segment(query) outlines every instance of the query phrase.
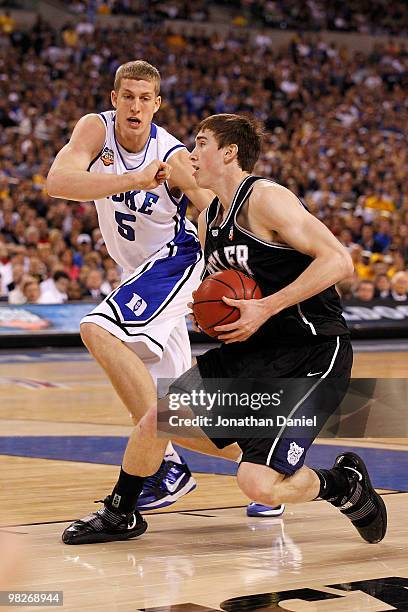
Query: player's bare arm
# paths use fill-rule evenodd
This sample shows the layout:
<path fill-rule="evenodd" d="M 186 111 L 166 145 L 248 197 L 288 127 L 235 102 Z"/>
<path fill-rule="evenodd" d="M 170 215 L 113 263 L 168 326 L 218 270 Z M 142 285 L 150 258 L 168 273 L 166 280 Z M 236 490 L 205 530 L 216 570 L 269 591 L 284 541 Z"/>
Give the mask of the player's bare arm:
<path fill-rule="evenodd" d="M 259 227 L 265 240 L 269 237 L 263 233 L 278 234 L 283 242 L 312 258 L 312 262 L 298 278 L 286 287 L 274 294 L 258 300 L 240 301 L 224 298 L 226 303 L 240 307 L 241 318 L 235 323 L 215 328 L 222 333 L 219 337 L 227 342 L 234 342 L 246 340 L 270 317 L 291 306 L 301 302 L 324 290 L 352 274 L 353 264 L 347 251 L 323 224 L 301 206 L 296 196 L 284 187 L 265 182 L 259 182 L 255 187 L 249 203 L 252 231 Z"/>
<path fill-rule="evenodd" d="M 171 187 L 178 187 L 188 198 L 197 209 L 201 211 L 205 209 L 211 202 L 215 195 L 211 191 L 199 188 L 193 175 L 194 170 L 187 151 L 183 149 L 172 155 L 168 162 L 172 169 L 171 178 L 169 182 Z"/>
<path fill-rule="evenodd" d="M 47 179 L 47 189 L 50 196 L 78 201 L 86 201 L 98 199 L 128 190 L 137 189 L 142 190 L 155 188 L 170 177 L 171 169 L 169 165 L 156 159 L 141 172 L 131 172 L 123 175 L 95 173 L 89 173 L 88 169 L 91 163 L 102 150 L 105 140 L 105 129 L 99 118 L 95 115 L 86 115 L 79 120 L 74 129 L 70 140 L 61 150 L 56 157 L 49 172 Z"/>

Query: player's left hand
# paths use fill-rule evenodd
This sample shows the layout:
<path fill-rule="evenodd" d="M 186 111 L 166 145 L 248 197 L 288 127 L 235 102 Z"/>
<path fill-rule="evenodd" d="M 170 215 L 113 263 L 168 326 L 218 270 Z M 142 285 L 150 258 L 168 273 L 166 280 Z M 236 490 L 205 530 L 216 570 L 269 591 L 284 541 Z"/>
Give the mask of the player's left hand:
<path fill-rule="evenodd" d="M 227 344 L 234 342 L 241 342 L 246 340 L 259 329 L 260 326 L 271 316 L 264 300 L 262 299 L 238 300 L 229 298 L 224 296 L 223 301 L 230 306 L 234 306 L 240 310 L 240 318 L 233 323 L 223 325 L 215 327 L 215 331 L 221 332 L 217 339 L 224 341 Z"/>
<path fill-rule="evenodd" d="M 195 318 L 193 310 L 193 305 L 195 297 L 196 291 L 192 291 L 192 297 L 193 301 L 187 303 L 187 307 L 192 311 L 188 316 L 188 318 L 191 322 L 193 331 L 198 332 L 196 333 L 201 333 L 202 330 L 200 328 Z"/>

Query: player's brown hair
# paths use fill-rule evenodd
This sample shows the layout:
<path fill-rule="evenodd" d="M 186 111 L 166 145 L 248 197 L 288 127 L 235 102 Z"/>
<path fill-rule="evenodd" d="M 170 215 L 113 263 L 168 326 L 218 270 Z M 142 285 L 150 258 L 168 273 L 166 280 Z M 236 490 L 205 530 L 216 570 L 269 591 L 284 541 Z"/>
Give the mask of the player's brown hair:
<path fill-rule="evenodd" d="M 232 114 L 220 114 L 210 116 L 203 120 L 198 126 L 197 133 L 205 130 L 209 130 L 213 133 L 219 149 L 223 148 L 231 144 L 237 145 L 238 149 L 237 157 L 240 168 L 245 171 L 252 172 L 261 151 L 263 131 L 259 123 L 254 119 L 247 116 Z"/>
<path fill-rule="evenodd" d="M 128 79 L 154 81 L 155 83 L 155 92 L 157 97 L 160 92 L 160 83 L 161 79 L 159 71 L 154 66 L 143 60 L 134 60 L 121 65 L 116 72 L 114 82 L 114 91 L 119 92 L 121 81 L 124 78 Z"/>

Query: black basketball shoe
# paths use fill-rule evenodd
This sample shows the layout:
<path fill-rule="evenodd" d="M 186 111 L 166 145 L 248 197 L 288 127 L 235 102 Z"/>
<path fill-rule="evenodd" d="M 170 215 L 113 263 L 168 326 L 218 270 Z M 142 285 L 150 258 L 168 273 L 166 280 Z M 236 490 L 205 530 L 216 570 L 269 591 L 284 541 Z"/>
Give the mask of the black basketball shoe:
<path fill-rule="evenodd" d="M 343 469 L 346 473 L 351 485 L 351 495 L 345 500 L 343 500 L 339 508 L 342 513 L 349 518 L 363 539 L 369 543 L 378 543 L 384 538 L 387 528 L 387 513 L 385 504 L 380 495 L 376 493 L 371 483 L 366 466 L 361 458 L 356 454 L 352 452 L 345 452 L 338 456 L 333 467 Z"/>
<path fill-rule="evenodd" d="M 98 543 L 130 539 L 141 535 L 147 530 L 147 523 L 140 514 L 136 510 L 129 513 L 120 513 L 110 505 L 110 495 L 103 500 L 104 508 L 88 515 L 82 519 L 75 521 L 63 532 L 62 537 L 63 542 L 70 545 Z"/>

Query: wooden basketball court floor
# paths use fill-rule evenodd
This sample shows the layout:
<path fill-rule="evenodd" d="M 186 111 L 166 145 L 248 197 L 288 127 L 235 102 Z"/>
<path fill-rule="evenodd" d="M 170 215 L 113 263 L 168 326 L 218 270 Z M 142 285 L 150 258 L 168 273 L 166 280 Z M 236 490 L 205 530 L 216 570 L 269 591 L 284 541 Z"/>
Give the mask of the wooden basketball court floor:
<path fill-rule="evenodd" d="M 282 518 L 247 518 L 245 511 L 248 501 L 236 486 L 231 462 L 210 459 L 198 454 L 186 453 L 199 485 L 195 491 L 167 509 L 148 515 L 149 530 L 139 539 L 100 545 L 64 546 L 59 536 L 68 523 L 98 508 L 92 502 L 105 496 L 112 488 L 130 428 L 129 418 L 101 370 L 84 351 L 54 350 L 0 352 L 0 590 L 37 591 L 63 591 L 63 610 L 83 611 L 170 611 L 201 612 L 215 610 L 280 610 L 318 612 L 408 610 L 408 444 L 402 438 L 366 440 L 322 440 L 315 448 L 313 457 L 329 468 L 340 447 L 357 446 L 368 462 L 389 511 L 389 531 L 383 543 L 368 546 L 344 517 L 322 500 L 288 506 Z M 385 353 L 380 346 L 369 352 L 356 352 L 353 375 L 360 377 L 408 378 L 408 352 L 388 346 Z M 39 609 L 28 605 L 21 610 Z"/>

